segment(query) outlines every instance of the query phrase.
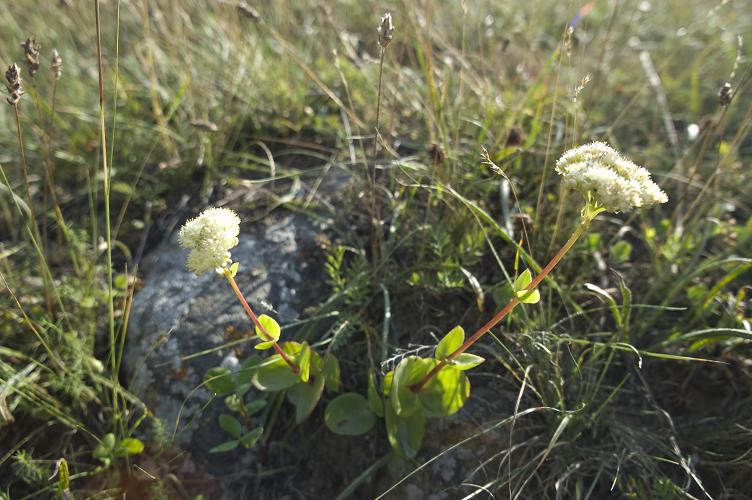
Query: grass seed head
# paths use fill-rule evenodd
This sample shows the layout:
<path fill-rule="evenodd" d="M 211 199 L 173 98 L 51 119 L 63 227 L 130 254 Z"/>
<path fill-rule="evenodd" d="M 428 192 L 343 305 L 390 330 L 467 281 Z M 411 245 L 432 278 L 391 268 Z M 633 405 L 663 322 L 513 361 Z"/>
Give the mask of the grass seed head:
<path fill-rule="evenodd" d="M 51 57 L 51 67 L 55 80 L 59 80 L 62 74 L 62 67 L 63 63 L 62 59 L 57 50 L 58 49 L 53 49 Z"/>
<path fill-rule="evenodd" d="M 733 97 L 733 88 L 729 82 L 725 82 L 722 86 L 719 91 L 719 104 L 723 107 L 727 107 L 730 103 Z"/>
<path fill-rule="evenodd" d="M 386 48 L 388 46 L 392 39 L 394 28 L 392 21 L 391 13 L 386 13 L 382 16 L 380 25 L 378 28 L 379 39 L 379 43 L 382 48 Z"/>
<path fill-rule="evenodd" d="M 22 79 L 20 75 L 20 69 L 18 65 L 14 63 L 8 69 L 5 74 L 6 81 L 6 85 L 9 95 L 6 101 L 11 105 L 16 105 L 24 93 L 22 85 Z"/>
<path fill-rule="evenodd" d="M 39 67 L 39 57 L 41 46 L 37 41 L 35 37 L 30 36 L 20 45 L 24 50 L 24 55 L 27 66 L 28 66 L 29 73 L 33 78 Z"/>

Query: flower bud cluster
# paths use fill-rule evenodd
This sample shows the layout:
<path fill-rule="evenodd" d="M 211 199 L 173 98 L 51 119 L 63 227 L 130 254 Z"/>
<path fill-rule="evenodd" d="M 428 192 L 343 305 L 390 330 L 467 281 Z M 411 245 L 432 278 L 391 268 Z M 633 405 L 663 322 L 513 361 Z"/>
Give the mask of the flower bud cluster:
<path fill-rule="evenodd" d="M 237 246 L 240 220 L 236 213 L 229 209 L 223 208 L 210 208 L 205 210 L 197 217 L 186 222 L 180 230 L 179 235 L 180 245 L 188 250 L 187 269 L 199 276 L 207 271 L 224 268 L 231 263 L 230 249 Z"/>
<path fill-rule="evenodd" d="M 619 212 L 669 201 L 667 195 L 651 180 L 650 173 L 644 168 L 623 157 L 615 150 L 604 142 L 593 142 L 567 151 L 556 163 L 556 171 L 562 175 L 563 185 L 576 189 L 586 195 L 590 193 L 597 205 L 610 212 Z"/>

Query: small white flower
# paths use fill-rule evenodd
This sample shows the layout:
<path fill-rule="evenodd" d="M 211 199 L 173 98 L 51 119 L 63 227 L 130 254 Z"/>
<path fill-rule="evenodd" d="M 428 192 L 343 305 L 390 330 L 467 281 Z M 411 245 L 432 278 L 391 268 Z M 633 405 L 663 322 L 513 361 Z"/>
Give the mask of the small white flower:
<path fill-rule="evenodd" d="M 231 263 L 231 255 L 229 250 L 238 245 L 238 239 L 240 219 L 232 210 L 224 208 L 210 208 L 203 211 L 198 217 L 191 219 L 184 224 L 179 233 L 179 239 L 180 245 L 188 250 L 187 269 L 199 276 L 207 271 L 225 267 Z"/>
<path fill-rule="evenodd" d="M 593 142 L 567 151 L 556 163 L 556 171 L 562 175 L 563 185 L 576 189 L 584 194 L 591 193 L 598 205 L 612 212 L 626 211 L 633 208 L 644 207 L 668 201 L 667 195 L 651 180 L 650 173 L 645 169 L 624 158 L 615 150 L 605 143 Z"/>

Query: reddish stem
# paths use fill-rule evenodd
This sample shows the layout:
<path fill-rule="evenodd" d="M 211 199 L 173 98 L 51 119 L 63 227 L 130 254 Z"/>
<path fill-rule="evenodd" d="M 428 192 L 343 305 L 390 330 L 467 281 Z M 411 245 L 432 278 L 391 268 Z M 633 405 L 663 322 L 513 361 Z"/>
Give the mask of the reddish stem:
<path fill-rule="evenodd" d="M 228 269 L 224 269 L 224 274 L 231 286 L 236 296 L 244 308 L 246 312 L 256 327 L 260 330 L 262 338 L 267 341 L 273 340 L 271 336 L 260 322 L 258 318 L 252 310 L 250 306 L 240 290 L 234 278 Z M 290 366 L 294 373 L 299 373 L 299 368 L 281 348 L 275 340 L 273 345 L 274 349 L 286 363 Z"/>
<path fill-rule="evenodd" d="M 508 302 L 504 308 L 470 337 L 458 348 L 448 356 L 442 360 L 417 383 L 409 387 L 414 392 L 418 392 L 445 366 L 452 360 L 465 351 L 495 326 L 509 313 L 519 304 L 519 299 L 515 296 Z M 554 268 L 588 227 L 590 221 L 585 221 L 580 225 L 557 253 L 531 282 L 525 290 L 532 290 L 536 288 Z"/>

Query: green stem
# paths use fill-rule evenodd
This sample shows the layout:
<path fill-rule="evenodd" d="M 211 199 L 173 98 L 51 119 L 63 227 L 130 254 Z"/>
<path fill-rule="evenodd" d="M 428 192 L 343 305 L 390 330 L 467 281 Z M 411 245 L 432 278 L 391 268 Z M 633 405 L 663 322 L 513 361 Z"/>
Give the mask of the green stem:
<path fill-rule="evenodd" d="M 98 0 L 94 1 L 97 42 L 98 83 L 101 145 L 103 176 L 103 188 L 105 220 L 106 254 L 107 261 L 108 319 L 110 351 L 109 355 L 112 380 L 113 384 L 113 412 L 116 422 L 120 420 L 118 412 L 118 380 L 116 347 L 117 345 L 115 331 L 113 283 L 112 258 L 112 243 L 110 219 L 110 170 L 108 166 L 104 105 L 104 91 L 101 40 L 100 5 Z"/>
<path fill-rule="evenodd" d="M 374 129 L 374 138 L 372 158 L 373 166 L 369 168 L 369 174 L 371 213 L 372 233 L 371 237 L 372 249 L 372 257 L 373 267 L 377 269 L 380 256 L 381 242 L 381 229 L 379 226 L 380 219 L 379 206 L 376 198 L 377 164 L 378 142 L 380 134 L 379 130 L 380 122 L 380 111 L 382 92 L 383 66 L 384 62 L 385 51 L 384 47 L 380 47 L 380 56 L 377 99 L 375 128 Z"/>
<path fill-rule="evenodd" d="M 262 337 L 267 341 L 273 340 L 272 336 L 267 331 L 253 311 L 238 286 L 231 272 L 228 268 L 223 268 L 223 273 L 233 290 L 233 291 L 253 323 L 260 332 Z M 281 348 L 275 340 L 273 346 L 275 350 L 286 363 L 290 366 L 294 373 L 299 373 L 299 368 Z"/>
<path fill-rule="evenodd" d="M 496 325 L 520 303 L 518 297 L 513 297 L 506 305 L 503 309 L 465 341 L 461 346 L 440 362 L 417 383 L 410 387 L 414 392 L 418 392 L 445 366 L 451 361 L 466 350 L 492 329 Z M 526 290 L 533 290 L 538 286 L 555 267 L 564 256 L 573 246 L 578 239 L 587 229 L 592 220 L 592 216 L 584 216 L 582 222 L 566 242 L 528 286 Z"/>

